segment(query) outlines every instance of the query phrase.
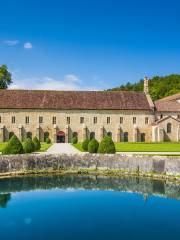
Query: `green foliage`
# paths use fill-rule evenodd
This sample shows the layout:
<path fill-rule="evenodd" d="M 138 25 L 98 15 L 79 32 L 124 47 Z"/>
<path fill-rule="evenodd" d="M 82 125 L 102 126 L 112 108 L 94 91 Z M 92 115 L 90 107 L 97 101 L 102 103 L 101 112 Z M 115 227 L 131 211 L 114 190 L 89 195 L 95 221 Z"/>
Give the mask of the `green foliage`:
<path fill-rule="evenodd" d="M 105 136 L 101 142 L 99 146 L 98 153 L 102 153 L 113 154 L 116 152 L 115 145 L 111 137 L 109 136 Z"/>
<path fill-rule="evenodd" d="M 162 77 L 156 76 L 149 80 L 149 91 L 152 98 L 154 100 L 160 99 L 166 97 L 180 92 L 180 75 L 176 74 L 171 74 L 173 75 L 170 75 Z M 135 83 L 128 83 L 119 87 L 111 89 L 108 90 L 115 91 L 123 90 L 125 91 L 129 90 L 138 91 L 143 91 L 143 81 L 142 78 L 139 82 Z"/>
<path fill-rule="evenodd" d="M 16 135 L 13 135 L 9 141 L 6 145 L 4 149 L 2 150 L 2 154 L 6 155 L 9 154 L 22 154 L 24 152 L 23 149 L 22 143 L 20 141 L 17 137 Z"/>
<path fill-rule="evenodd" d="M 46 139 L 46 143 L 49 144 L 51 143 L 51 140 L 48 136 Z"/>
<path fill-rule="evenodd" d="M 76 136 L 72 138 L 71 141 L 72 144 L 76 144 L 78 141 L 78 140 L 77 136 Z"/>
<path fill-rule="evenodd" d="M 9 135 L 9 139 L 11 139 L 11 138 L 14 134 L 14 132 L 10 132 Z"/>
<path fill-rule="evenodd" d="M 27 138 L 24 143 L 23 146 L 25 154 L 26 153 L 30 153 L 34 151 L 35 150 L 35 146 L 33 142 L 30 138 Z"/>
<path fill-rule="evenodd" d="M 11 75 L 9 71 L 8 70 L 6 65 L 2 65 L 1 67 L 0 65 L 0 89 L 7 89 L 8 87 L 12 82 Z"/>
<path fill-rule="evenodd" d="M 6 193 L 4 194 L 0 194 L 0 208 L 6 208 L 7 204 L 10 200 L 11 198 L 11 194 L 10 193 Z"/>
<path fill-rule="evenodd" d="M 91 140 L 87 139 L 82 142 L 82 147 L 84 151 L 88 151 L 88 145 L 90 141 Z"/>
<path fill-rule="evenodd" d="M 88 152 L 91 153 L 97 153 L 99 145 L 98 141 L 97 140 L 93 138 L 89 143 L 88 146 Z"/>
<path fill-rule="evenodd" d="M 40 150 L 41 146 L 41 144 L 38 138 L 36 136 L 33 138 L 34 148 L 35 151 Z"/>

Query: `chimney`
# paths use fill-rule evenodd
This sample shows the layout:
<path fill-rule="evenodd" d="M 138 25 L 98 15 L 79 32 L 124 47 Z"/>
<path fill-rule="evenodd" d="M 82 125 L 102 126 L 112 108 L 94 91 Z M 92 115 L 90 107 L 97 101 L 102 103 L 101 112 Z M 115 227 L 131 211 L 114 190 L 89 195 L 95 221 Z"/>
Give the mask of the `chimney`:
<path fill-rule="evenodd" d="M 144 77 L 144 92 L 147 96 L 149 93 L 149 81 L 148 77 Z"/>

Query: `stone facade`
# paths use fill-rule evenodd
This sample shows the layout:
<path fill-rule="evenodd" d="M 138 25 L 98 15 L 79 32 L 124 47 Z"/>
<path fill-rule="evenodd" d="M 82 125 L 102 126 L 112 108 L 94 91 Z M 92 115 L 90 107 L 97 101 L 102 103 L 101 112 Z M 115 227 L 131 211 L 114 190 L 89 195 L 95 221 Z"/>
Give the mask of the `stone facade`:
<path fill-rule="evenodd" d="M 0 90 L 0 142 L 8 141 L 13 132 L 22 140 L 31 137 L 37 136 L 43 142 L 48 136 L 52 142 L 71 142 L 72 136 L 77 136 L 80 143 L 87 138 L 95 137 L 99 141 L 107 134 L 111 135 L 115 142 L 144 142 L 180 141 L 180 94 L 157 101 L 154 104 L 149 94 L 148 79 L 144 79 L 144 92 L 69 92 L 47 91 L 31 91 L 24 90 L 20 91 Z"/>
<path fill-rule="evenodd" d="M 36 136 L 42 141 L 44 141 L 45 134 L 49 133 L 49 137 L 53 142 L 57 142 L 57 133 L 60 131 L 64 132 L 65 136 L 65 142 L 70 142 L 73 135 L 73 133 L 77 133 L 79 142 L 81 142 L 86 138 L 90 138 L 91 133 L 94 133 L 96 139 L 99 141 L 107 134 L 112 134 L 112 137 L 115 142 L 120 142 L 125 140 L 125 133 L 128 133 L 128 138 L 127 140 L 131 142 L 136 141 L 141 141 L 142 135 L 145 136 L 145 141 L 151 141 L 151 125 L 154 121 L 154 116 L 152 111 L 128 110 L 98 110 L 88 110 L 84 111 L 78 110 L 69 110 L 65 111 L 59 110 L 55 111 L 49 110 L 27 110 L 21 109 L 15 110 L 8 109 L 10 110 L 0 110 L 1 121 L 0 130 L 0 141 L 8 141 L 10 132 L 14 132 L 21 140 L 25 139 L 29 133 L 32 133 L 32 137 Z M 39 124 L 39 117 L 43 117 L 43 122 Z M 27 116 L 29 119 L 29 123 L 24 123 Z M 53 124 L 53 117 L 56 117 L 56 124 Z M 83 123 L 80 123 L 80 118 L 83 117 L 84 119 Z M 15 117 L 15 123 L 12 123 L 12 117 Z M 107 118 L 110 118 L 110 122 L 107 124 Z M 136 118 L 136 123 L 133 123 L 133 118 Z M 66 122 L 68 117 L 70 118 L 70 122 Z M 120 118 L 124 120 L 120 124 Z M 95 117 L 97 122 L 93 122 Z"/>

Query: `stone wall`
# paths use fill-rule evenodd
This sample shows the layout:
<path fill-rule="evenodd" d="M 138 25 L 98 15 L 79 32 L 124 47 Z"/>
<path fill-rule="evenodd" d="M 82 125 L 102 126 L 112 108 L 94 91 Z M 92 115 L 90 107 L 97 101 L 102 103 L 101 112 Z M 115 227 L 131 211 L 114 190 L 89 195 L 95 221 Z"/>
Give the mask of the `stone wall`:
<path fill-rule="evenodd" d="M 134 156 L 129 156 L 117 154 L 113 155 L 86 154 L 84 155 L 50 155 L 40 154 L 42 155 L 34 154 L 29 154 L 25 155 L 13 155 L 9 156 L 1 155 L 0 158 L 0 175 L 11 173 L 15 173 L 27 171 L 33 171 L 54 170 L 56 171 L 64 169 L 67 170 L 79 170 L 84 169 L 100 171 L 101 170 L 114 170 L 131 173 L 160 174 L 173 175 L 175 176 L 180 175 L 180 157 L 154 156 L 142 156 L 138 155 Z"/>

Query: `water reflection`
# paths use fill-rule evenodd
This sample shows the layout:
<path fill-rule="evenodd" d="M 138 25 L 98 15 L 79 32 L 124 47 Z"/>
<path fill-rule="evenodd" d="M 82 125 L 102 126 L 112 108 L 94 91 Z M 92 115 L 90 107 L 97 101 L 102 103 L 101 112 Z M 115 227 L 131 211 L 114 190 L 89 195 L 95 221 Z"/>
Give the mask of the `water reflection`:
<path fill-rule="evenodd" d="M 11 194 L 10 193 L 6 193 L 4 194 L 0 194 L 0 208 L 6 208 L 8 203 L 9 202 L 11 198 Z"/>

